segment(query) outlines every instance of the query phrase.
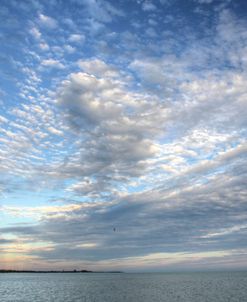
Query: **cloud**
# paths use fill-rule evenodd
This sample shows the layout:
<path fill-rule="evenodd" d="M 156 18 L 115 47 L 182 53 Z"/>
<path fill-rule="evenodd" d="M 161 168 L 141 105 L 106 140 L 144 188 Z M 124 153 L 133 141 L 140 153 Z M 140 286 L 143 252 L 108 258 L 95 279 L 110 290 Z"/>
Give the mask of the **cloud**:
<path fill-rule="evenodd" d="M 76 50 L 76 48 L 71 46 L 72 45 L 65 45 L 64 47 L 66 51 L 70 54 L 74 53 Z"/>
<path fill-rule="evenodd" d="M 81 159 L 86 159 L 86 162 L 77 161 L 77 165 L 81 167 L 80 171 L 85 171 L 76 176 L 85 177 L 87 176 L 92 179 L 87 181 L 93 191 L 97 188 L 98 193 L 109 194 L 106 190 L 113 186 L 121 183 L 125 177 L 135 177 L 142 174 L 147 159 L 155 155 L 159 148 L 151 138 L 155 135 L 158 135 L 160 131 L 153 119 L 154 114 L 157 119 L 161 118 L 162 109 L 155 110 L 156 100 L 143 95 L 132 93 L 126 90 L 124 84 L 116 76 L 118 75 L 117 71 L 103 62 L 97 59 L 92 61 L 80 61 L 79 64 L 83 69 L 90 73 L 81 72 L 71 74 L 67 80 L 63 84 L 59 91 L 58 100 L 63 109 L 66 112 L 69 124 L 78 136 L 78 145 Z M 81 184 L 81 192 L 87 193 L 91 190 L 85 188 L 83 182 L 72 186 L 78 194 Z M 62 169 L 70 169 L 70 163 Z"/>
<path fill-rule="evenodd" d="M 61 136 L 63 135 L 63 131 L 60 130 L 50 126 L 50 127 L 47 128 L 47 130 L 51 132 L 53 134 Z"/>
<path fill-rule="evenodd" d="M 197 0 L 198 3 L 203 4 L 209 4 L 213 2 L 215 0 Z"/>
<path fill-rule="evenodd" d="M 44 213 L 43 223 L 37 226 L 2 228 L 1 233 L 5 234 L 9 232 L 19 234 L 23 236 L 36 236 L 37 240 L 53 242 L 55 249 L 46 251 L 37 251 L 36 255 L 49 259 L 54 258 L 62 260 L 79 259 L 81 254 L 81 249 L 84 250 L 84 259 L 90 261 L 98 261 L 116 259 L 116 266 L 127 257 L 132 257 L 136 259 L 136 265 L 143 265 L 143 261 L 150 253 L 150 258 L 157 259 L 157 253 L 167 253 L 168 258 L 173 258 L 175 263 L 181 260 L 176 257 L 176 253 L 188 253 L 194 256 L 203 249 L 205 254 L 203 258 L 208 257 L 216 251 L 224 249 L 224 253 L 231 255 L 236 246 L 237 242 L 242 241 L 241 247 L 247 249 L 244 239 L 245 235 L 246 203 L 243 195 L 242 202 L 237 192 L 244 192 L 238 188 L 245 185 L 241 180 L 243 175 L 230 176 L 229 170 L 224 176 L 219 175 L 210 180 L 205 184 L 180 187 L 180 191 L 162 188 L 123 197 L 114 202 L 84 203 L 77 205 L 36 208 L 36 213 Z M 94 242 L 93 246 L 82 247 L 89 242 Z M 226 229 L 222 229 L 222 221 L 225 221 Z M 225 240 L 218 241 L 219 236 Z M 23 208 L 18 211 L 23 214 Z M 160 254 L 161 259 L 165 256 Z M 35 209 L 26 210 L 29 212 Z M 116 228 L 115 233 L 112 228 Z"/>
<path fill-rule="evenodd" d="M 54 59 L 44 59 L 41 63 L 41 65 L 49 67 L 57 68 L 58 69 L 62 69 L 66 67 L 59 61 Z"/>
<path fill-rule="evenodd" d="M 119 74 L 115 68 L 106 64 L 106 63 L 101 60 L 97 59 L 91 60 L 93 59 L 85 61 L 86 60 L 79 60 L 78 64 L 80 68 L 89 74 L 92 74 L 98 77 L 115 77 L 119 76 Z"/>
<path fill-rule="evenodd" d="M 92 18 L 104 23 L 112 22 L 113 18 L 117 17 L 115 16 L 121 17 L 125 15 L 125 14 L 121 9 L 117 8 L 111 4 L 111 3 L 99 0 L 97 1 L 93 0 L 95 1 L 86 0 L 85 3 L 87 10 L 87 11 Z"/>
<path fill-rule="evenodd" d="M 219 232 L 215 233 L 210 233 L 206 235 L 203 236 L 203 238 L 210 238 L 215 237 L 222 236 L 234 233 L 247 228 L 247 225 L 242 225 L 238 226 L 232 226 L 234 227 L 219 230 Z"/>
<path fill-rule="evenodd" d="M 56 28 L 58 25 L 57 26 L 57 21 L 54 19 L 50 17 L 43 14 L 39 14 L 39 22 L 40 24 L 52 29 Z"/>
<path fill-rule="evenodd" d="M 35 38 L 38 40 L 41 38 L 41 34 L 38 28 L 34 27 L 30 29 L 30 34 Z"/>
<path fill-rule="evenodd" d="M 0 122 L 3 123 L 7 123 L 8 121 L 8 119 L 2 116 L 0 116 Z"/>
<path fill-rule="evenodd" d="M 76 42 L 74 43 L 81 42 L 83 43 L 85 40 L 85 36 L 80 34 L 72 34 L 70 35 L 68 40 L 71 42 Z"/>
<path fill-rule="evenodd" d="M 157 8 L 153 3 L 148 1 L 144 1 L 142 5 L 142 9 L 145 11 L 155 11 Z"/>
<path fill-rule="evenodd" d="M 47 43 L 43 42 L 39 44 L 40 48 L 45 51 L 48 51 L 49 49 L 49 45 Z"/>

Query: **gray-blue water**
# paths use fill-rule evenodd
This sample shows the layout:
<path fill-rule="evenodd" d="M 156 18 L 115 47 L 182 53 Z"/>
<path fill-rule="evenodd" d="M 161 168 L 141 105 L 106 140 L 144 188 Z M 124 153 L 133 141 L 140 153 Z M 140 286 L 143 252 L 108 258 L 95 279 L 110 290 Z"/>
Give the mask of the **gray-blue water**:
<path fill-rule="evenodd" d="M 0 274 L 0 301 L 5 302 L 9 301 L 13 302 L 17 301 L 26 302 L 45 302 L 50 301 L 54 302 L 58 301 L 65 302 L 120 302 L 124 301 L 137 302 L 154 302 L 158 301 L 167 302 L 176 302 L 180 301 L 187 302 L 247 302 L 247 272 L 231 272 L 217 273 L 169 273 L 135 274 L 100 273 L 84 274 L 78 273 L 54 274 L 22 273 Z"/>

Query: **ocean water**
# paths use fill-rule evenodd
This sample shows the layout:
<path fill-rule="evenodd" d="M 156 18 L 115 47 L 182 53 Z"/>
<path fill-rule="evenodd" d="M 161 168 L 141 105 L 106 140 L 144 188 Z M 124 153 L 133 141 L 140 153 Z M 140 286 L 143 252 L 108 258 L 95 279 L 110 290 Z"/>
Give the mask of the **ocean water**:
<path fill-rule="evenodd" d="M 26 302 L 45 302 L 49 301 L 54 302 L 58 301 L 65 302 L 121 302 L 125 301 L 136 302 L 176 302 L 180 301 L 187 302 L 247 302 L 247 272 L 229 272 L 211 273 L 148 273 L 144 274 L 112 273 L 88 273 L 84 274 L 80 273 L 47 273 L 43 274 L 33 273 L 22 273 L 0 274 L 0 301 L 5 302 L 9 301 L 13 302 L 17 301 Z"/>

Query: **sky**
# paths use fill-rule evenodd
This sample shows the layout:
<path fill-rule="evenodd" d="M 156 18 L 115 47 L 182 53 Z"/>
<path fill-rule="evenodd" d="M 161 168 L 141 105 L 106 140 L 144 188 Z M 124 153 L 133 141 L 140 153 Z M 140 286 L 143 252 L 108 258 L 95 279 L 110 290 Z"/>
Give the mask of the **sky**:
<path fill-rule="evenodd" d="M 0 11 L 0 258 L 0 269 L 74 269 L 140 271 L 222 270 L 247 269 L 247 185 L 246 181 L 247 51 L 247 1 L 241 0 L 51 0 L 1 0 Z"/>

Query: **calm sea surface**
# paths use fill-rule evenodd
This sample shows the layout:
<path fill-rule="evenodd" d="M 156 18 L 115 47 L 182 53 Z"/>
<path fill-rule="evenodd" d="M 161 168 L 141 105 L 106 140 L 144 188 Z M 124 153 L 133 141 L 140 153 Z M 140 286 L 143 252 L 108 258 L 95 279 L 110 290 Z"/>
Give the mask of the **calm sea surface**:
<path fill-rule="evenodd" d="M 55 301 L 72 302 L 120 302 L 124 301 L 143 302 L 157 302 L 155 301 L 174 302 L 180 301 L 187 302 L 247 302 L 247 272 L 235 272 L 227 273 L 170 273 L 134 274 L 102 273 L 82 274 L 78 273 L 54 274 L 50 273 L 44 274 L 22 273 L 0 274 L 0 302 L 8 301 L 39 302 Z"/>

